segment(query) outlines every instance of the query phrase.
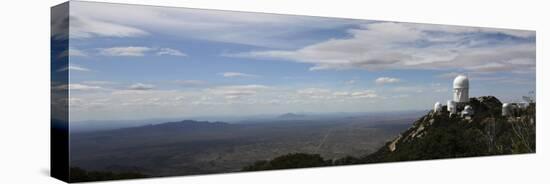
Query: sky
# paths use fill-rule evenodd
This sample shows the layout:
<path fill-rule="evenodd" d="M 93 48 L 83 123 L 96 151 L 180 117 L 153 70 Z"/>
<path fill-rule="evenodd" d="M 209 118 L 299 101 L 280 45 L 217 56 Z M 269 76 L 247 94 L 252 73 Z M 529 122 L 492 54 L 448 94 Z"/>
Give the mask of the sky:
<path fill-rule="evenodd" d="M 532 31 L 362 20 L 194 9 L 97 3 L 92 2 L 70 1 L 69 35 L 52 35 L 52 39 L 69 37 L 69 50 L 60 54 L 69 58 L 69 63 L 51 72 L 69 72 L 69 85 L 53 86 L 70 90 L 69 104 L 71 121 L 144 119 L 153 118 L 186 118 L 210 116 L 246 116 L 267 114 L 302 113 L 363 112 L 415 110 L 431 109 L 436 101 L 445 102 L 452 97 L 452 81 L 459 73 L 470 77 L 470 97 L 492 95 L 505 102 L 514 102 L 535 89 L 536 34 Z"/>

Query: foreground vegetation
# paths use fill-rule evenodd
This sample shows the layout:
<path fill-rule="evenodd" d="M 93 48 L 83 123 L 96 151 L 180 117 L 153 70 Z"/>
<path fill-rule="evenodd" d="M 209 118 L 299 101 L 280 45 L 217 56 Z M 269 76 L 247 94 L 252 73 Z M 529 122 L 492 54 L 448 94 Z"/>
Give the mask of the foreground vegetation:
<path fill-rule="evenodd" d="M 83 169 L 76 167 L 72 167 L 70 170 L 70 182 L 79 182 L 96 181 L 113 180 L 128 179 L 147 178 L 148 176 L 140 173 L 132 172 L 123 172 L 119 173 L 104 171 L 87 171 Z"/>

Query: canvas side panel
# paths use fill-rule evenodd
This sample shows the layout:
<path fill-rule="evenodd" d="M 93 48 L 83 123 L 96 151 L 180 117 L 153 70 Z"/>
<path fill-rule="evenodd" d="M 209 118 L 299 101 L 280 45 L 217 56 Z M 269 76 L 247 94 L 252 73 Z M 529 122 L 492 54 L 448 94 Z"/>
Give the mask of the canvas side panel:
<path fill-rule="evenodd" d="M 51 176 L 60 180 L 67 182 L 69 182 L 69 130 L 68 126 L 69 118 L 68 110 L 69 96 L 68 91 L 69 73 L 68 69 L 69 57 L 68 51 L 69 45 L 69 1 L 51 8 L 51 95 L 51 133 L 50 137 L 51 141 L 51 159 Z"/>

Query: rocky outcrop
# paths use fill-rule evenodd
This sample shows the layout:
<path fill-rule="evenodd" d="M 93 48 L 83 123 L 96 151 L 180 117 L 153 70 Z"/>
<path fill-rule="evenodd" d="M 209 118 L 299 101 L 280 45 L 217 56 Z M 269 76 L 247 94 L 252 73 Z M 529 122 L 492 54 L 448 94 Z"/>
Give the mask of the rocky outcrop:
<path fill-rule="evenodd" d="M 520 115 L 516 117 L 505 117 L 501 115 L 502 104 L 496 97 L 490 96 L 485 96 L 476 98 L 470 98 L 468 105 L 472 106 L 475 112 L 474 116 L 471 119 L 463 118 L 458 115 L 450 115 L 445 106 L 441 112 L 430 112 L 416 121 L 411 128 L 397 136 L 394 140 L 390 141 L 378 151 L 361 159 L 362 163 L 431 159 L 476 156 L 509 154 L 522 153 L 531 153 L 535 152 L 535 103 L 530 104 L 526 109 L 522 109 Z"/>

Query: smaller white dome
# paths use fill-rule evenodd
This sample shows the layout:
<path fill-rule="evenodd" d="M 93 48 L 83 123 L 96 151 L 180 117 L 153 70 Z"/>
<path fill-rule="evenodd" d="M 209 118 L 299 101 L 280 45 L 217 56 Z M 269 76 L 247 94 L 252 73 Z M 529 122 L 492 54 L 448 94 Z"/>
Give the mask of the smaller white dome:
<path fill-rule="evenodd" d="M 436 102 L 434 105 L 434 112 L 440 112 L 442 109 L 442 104 L 440 102 Z"/>
<path fill-rule="evenodd" d="M 454 79 L 453 84 L 453 88 L 469 88 L 469 80 L 467 76 L 463 75 L 459 75 Z"/>
<path fill-rule="evenodd" d="M 512 104 L 506 103 L 505 103 L 501 106 L 504 108 L 511 108 L 512 106 Z"/>
<path fill-rule="evenodd" d="M 449 100 L 447 102 L 447 110 L 452 114 L 456 113 L 456 102 Z"/>
<path fill-rule="evenodd" d="M 462 115 L 463 117 L 468 116 L 472 116 L 474 114 L 474 110 L 473 109 L 470 105 L 466 105 L 463 110 L 462 113 Z"/>

